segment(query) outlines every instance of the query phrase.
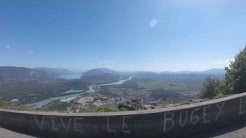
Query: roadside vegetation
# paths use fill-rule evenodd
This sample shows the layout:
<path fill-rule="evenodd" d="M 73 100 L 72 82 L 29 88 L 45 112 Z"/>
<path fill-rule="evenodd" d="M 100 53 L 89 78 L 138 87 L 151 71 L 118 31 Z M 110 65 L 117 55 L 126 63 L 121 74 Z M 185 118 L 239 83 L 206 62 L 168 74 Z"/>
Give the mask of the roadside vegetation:
<path fill-rule="evenodd" d="M 230 63 L 229 67 L 227 67 L 225 68 L 226 72 L 225 77 L 224 79 L 220 80 L 217 78 L 213 78 L 210 76 L 208 76 L 205 80 L 201 89 L 201 98 L 210 98 L 208 99 L 218 98 L 230 95 L 235 94 L 246 92 L 246 47 L 243 47 L 245 48 L 241 51 L 235 56 L 235 60 Z"/>
<path fill-rule="evenodd" d="M 100 106 L 93 106 L 87 109 L 86 111 L 89 112 L 115 112 L 120 111 L 119 108 L 113 105 L 102 105 Z"/>
<path fill-rule="evenodd" d="M 16 106 L 12 104 L 6 102 L 0 101 L 0 109 L 4 109 L 13 110 L 29 110 L 25 107 L 19 106 Z"/>

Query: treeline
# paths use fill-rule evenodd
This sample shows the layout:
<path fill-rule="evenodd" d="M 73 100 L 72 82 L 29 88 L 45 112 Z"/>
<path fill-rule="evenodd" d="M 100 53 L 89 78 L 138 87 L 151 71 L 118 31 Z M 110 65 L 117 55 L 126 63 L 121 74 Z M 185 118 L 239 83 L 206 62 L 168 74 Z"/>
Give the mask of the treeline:
<path fill-rule="evenodd" d="M 231 62 L 229 66 L 225 68 L 226 72 L 225 77 L 224 79 L 220 80 L 217 78 L 213 78 L 210 76 L 208 76 L 205 80 L 201 89 L 201 97 L 204 98 L 208 98 L 212 99 L 213 98 L 217 98 L 222 97 L 228 95 L 241 93 L 246 92 L 246 47 L 244 47 L 244 49 L 237 54 L 234 61 L 229 61 Z"/>

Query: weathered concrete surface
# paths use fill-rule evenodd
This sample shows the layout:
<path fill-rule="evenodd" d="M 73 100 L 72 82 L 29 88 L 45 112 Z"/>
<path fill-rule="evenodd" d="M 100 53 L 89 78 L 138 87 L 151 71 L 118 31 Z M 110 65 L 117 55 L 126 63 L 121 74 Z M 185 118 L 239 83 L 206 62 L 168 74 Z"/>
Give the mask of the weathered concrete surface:
<path fill-rule="evenodd" d="M 108 137 L 106 138 L 115 137 L 131 137 L 138 138 L 169 137 L 188 136 L 206 132 L 210 132 L 223 127 L 233 125 L 239 122 L 245 122 L 246 114 L 246 93 L 240 94 L 215 100 L 199 103 L 177 107 L 155 110 L 126 112 L 104 113 L 94 113 L 72 114 L 33 112 L 10 111 L 6 110 L 0 110 L 0 126 L 16 131 L 28 134 L 35 134 L 41 136 L 66 137 L 70 136 L 71 137 Z"/>

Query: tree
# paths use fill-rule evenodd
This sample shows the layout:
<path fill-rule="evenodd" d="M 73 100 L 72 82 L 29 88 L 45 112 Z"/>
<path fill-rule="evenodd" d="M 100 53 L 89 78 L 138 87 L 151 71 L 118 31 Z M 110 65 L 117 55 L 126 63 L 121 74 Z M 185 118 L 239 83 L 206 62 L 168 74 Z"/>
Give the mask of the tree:
<path fill-rule="evenodd" d="M 204 98 L 208 98 L 210 99 L 215 97 L 221 92 L 221 88 L 222 82 L 217 79 L 211 78 L 211 76 L 208 76 L 205 80 L 202 87 L 201 92 L 201 97 Z"/>
<path fill-rule="evenodd" d="M 237 56 L 236 54 L 235 60 L 233 63 L 232 60 L 230 66 L 226 68 L 225 81 L 225 83 L 227 87 L 228 88 L 226 92 L 232 94 L 246 92 L 246 47 L 244 47 L 244 48 Z"/>

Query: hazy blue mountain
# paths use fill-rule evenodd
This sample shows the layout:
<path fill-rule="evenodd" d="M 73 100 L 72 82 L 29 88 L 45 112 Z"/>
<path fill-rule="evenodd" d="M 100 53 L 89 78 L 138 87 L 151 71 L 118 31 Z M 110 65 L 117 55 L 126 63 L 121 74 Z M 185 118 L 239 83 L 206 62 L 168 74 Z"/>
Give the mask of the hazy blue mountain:
<path fill-rule="evenodd" d="M 208 70 L 202 72 L 205 74 L 225 74 L 226 73 L 225 69 L 212 69 Z"/>
<path fill-rule="evenodd" d="M 92 69 L 87 71 L 83 73 L 83 76 L 92 76 L 96 75 L 109 74 L 121 74 L 121 72 L 120 72 L 106 68 L 95 68 L 97 69 Z"/>
<path fill-rule="evenodd" d="M 100 78 L 104 77 L 104 79 L 109 78 L 109 79 L 114 78 L 114 80 L 118 78 L 116 77 L 125 77 L 129 76 L 133 77 L 149 79 L 155 79 L 159 77 L 161 76 L 159 75 L 186 75 L 187 78 L 187 75 L 206 75 L 204 76 L 211 75 L 218 75 L 222 76 L 225 74 L 225 70 L 223 69 L 213 69 L 202 71 L 177 71 L 179 72 L 166 71 L 158 73 L 149 71 L 139 71 L 125 72 L 121 72 L 113 70 L 106 68 L 96 68 L 98 69 L 93 69 L 89 70 L 84 73 L 83 74 L 81 78 L 82 78 L 85 80 L 96 80 L 99 78 Z M 106 75 L 108 77 L 105 77 Z"/>
<path fill-rule="evenodd" d="M 192 71 L 179 71 L 175 72 L 169 71 L 164 71 L 158 74 L 193 74 L 198 72 Z"/>
<path fill-rule="evenodd" d="M 7 80 L 16 80 L 23 81 L 36 80 L 40 80 L 53 79 L 57 77 L 57 75 L 51 72 L 44 71 L 40 70 L 32 69 L 33 68 L 19 67 L 7 66 L 3 66 L 1 67 L 0 68 L 0 80 L 6 81 Z"/>
<path fill-rule="evenodd" d="M 130 72 L 127 74 L 134 77 L 135 76 L 139 76 L 152 77 L 156 77 L 159 75 L 157 73 L 148 71 L 133 71 L 135 72 Z"/>
<path fill-rule="evenodd" d="M 83 74 L 81 77 L 81 80 L 84 82 L 92 84 L 96 84 L 109 83 L 115 82 L 117 81 L 122 77 L 121 72 L 116 71 L 106 68 L 99 68 L 95 69 L 92 69 L 85 72 Z"/>
<path fill-rule="evenodd" d="M 159 73 L 162 74 L 205 74 L 210 75 L 208 74 L 215 75 L 221 75 L 225 74 L 225 69 L 208 69 L 210 70 L 200 71 L 180 71 L 176 72 L 166 71 Z"/>
<path fill-rule="evenodd" d="M 38 67 L 40 68 L 36 68 L 34 69 L 45 71 L 54 73 L 60 77 L 58 78 L 67 79 L 80 79 L 82 72 L 81 70 L 81 72 L 77 71 L 75 71 L 77 72 L 73 71 L 63 68 L 50 68 Z"/>
<path fill-rule="evenodd" d="M 67 69 L 61 68 L 51 68 L 39 67 L 37 68 L 33 68 L 35 69 L 45 71 L 51 72 L 55 73 L 59 75 L 69 74 L 73 74 L 74 72 Z"/>
<path fill-rule="evenodd" d="M 32 68 L 7 66 L 2 66 L 4 67 L 0 67 L 0 79 L 4 80 L 8 79 L 9 80 L 15 80 L 19 79 L 26 80 L 34 80 L 45 79 L 56 78 L 61 77 L 59 78 L 74 79 L 79 79 L 82 74 L 82 79 L 87 81 L 91 79 L 97 81 L 110 80 L 112 81 L 120 78 L 129 76 L 136 77 L 155 78 L 159 76 L 159 75 L 182 74 L 202 74 L 209 75 L 207 74 L 214 75 L 224 75 L 226 70 L 222 69 L 211 69 L 203 71 L 182 71 L 176 72 L 166 71 L 159 73 L 152 72 L 148 71 L 139 71 L 125 72 L 121 72 L 106 68 L 98 68 L 89 70 L 83 73 L 76 73 L 67 69 L 59 68 Z"/>

